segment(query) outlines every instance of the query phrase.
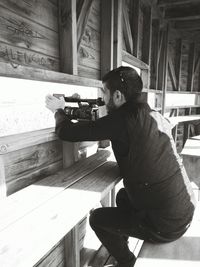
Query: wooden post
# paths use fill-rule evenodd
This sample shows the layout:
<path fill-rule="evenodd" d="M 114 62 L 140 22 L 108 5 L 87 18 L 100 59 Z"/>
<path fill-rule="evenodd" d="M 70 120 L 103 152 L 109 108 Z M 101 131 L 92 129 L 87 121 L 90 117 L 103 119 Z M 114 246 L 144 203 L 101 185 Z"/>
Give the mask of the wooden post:
<path fill-rule="evenodd" d="M 150 75 L 150 88 L 155 89 L 157 89 L 157 82 L 158 64 L 158 59 L 159 41 L 159 21 L 158 19 L 154 19 L 152 22 L 152 38 L 151 53 L 150 70 L 151 70 Z"/>
<path fill-rule="evenodd" d="M 67 235 L 65 238 L 65 256 L 66 260 L 65 262 L 66 267 L 80 267 L 80 255 L 79 238 L 79 231 L 78 223 Z"/>
<path fill-rule="evenodd" d="M 163 38 L 163 42 L 162 53 L 161 60 L 159 66 L 160 69 L 161 67 L 161 73 L 160 88 L 161 88 L 163 93 L 162 98 L 162 113 L 164 116 L 165 108 L 165 101 L 167 88 L 167 84 L 168 66 L 168 43 L 169 31 L 169 27 L 168 24 L 164 32 Z"/>
<path fill-rule="evenodd" d="M 131 3 L 131 11 L 130 9 L 131 15 L 131 20 L 132 18 L 131 25 L 132 30 L 133 44 L 133 55 L 137 57 L 138 57 L 139 49 L 139 26 L 140 8 L 140 0 L 132 0 Z"/>
<path fill-rule="evenodd" d="M 182 47 L 183 47 L 182 43 L 182 39 L 178 39 L 176 43 L 176 49 L 175 66 L 175 70 L 176 78 L 177 84 L 176 82 L 177 87 L 176 90 L 179 91 L 180 91 L 180 87 L 181 75 L 182 59 Z"/>
<path fill-rule="evenodd" d="M 144 18 L 143 31 L 143 35 L 142 52 L 142 61 L 148 64 L 149 66 L 150 62 L 150 55 L 152 40 L 152 8 L 149 6 L 148 6 L 144 8 Z"/>
<path fill-rule="evenodd" d="M 70 0 L 60 0 L 59 3 L 59 21 L 60 43 L 60 66 L 61 72 L 77 75 L 77 33 L 76 12 L 76 1 Z"/>
<path fill-rule="evenodd" d="M 142 53 L 142 61 L 149 65 L 150 65 L 150 57 L 152 38 L 152 10 L 150 6 L 148 6 L 144 8 L 144 17 L 143 34 Z M 148 89 L 150 85 L 150 75 L 149 70 L 141 70 L 144 87 Z"/>
<path fill-rule="evenodd" d="M 109 71 L 114 68 L 113 67 L 113 38 L 114 33 L 113 29 L 114 23 L 114 0 L 101 0 L 102 4 L 103 16 L 101 20 L 101 78 Z"/>
<path fill-rule="evenodd" d="M 187 87 L 187 91 L 191 91 L 192 93 L 193 89 L 194 81 L 194 76 L 195 60 L 195 43 L 191 43 L 189 49 L 189 54 L 188 71 Z"/>
<path fill-rule="evenodd" d="M 3 155 L 0 155 L 0 199 L 2 199 L 6 197 L 6 188 L 5 173 L 5 168 L 3 159 Z"/>
<path fill-rule="evenodd" d="M 60 46 L 60 64 L 61 72 L 76 75 L 78 74 L 77 67 L 77 30 L 76 7 L 76 1 L 72 0 L 59 0 L 59 12 Z M 65 257 L 66 261 L 65 265 L 72 267 L 80 267 L 80 252 L 79 243 L 78 226 L 77 224 L 65 238 Z M 63 142 L 63 167 L 66 168 L 71 165 L 77 160 L 78 154 L 78 145 L 70 142 Z"/>
<path fill-rule="evenodd" d="M 114 39 L 113 58 L 113 68 L 115 68 L 121 66 L 122 62 L 122 24 L 122 0 L 114 0 Z"/>

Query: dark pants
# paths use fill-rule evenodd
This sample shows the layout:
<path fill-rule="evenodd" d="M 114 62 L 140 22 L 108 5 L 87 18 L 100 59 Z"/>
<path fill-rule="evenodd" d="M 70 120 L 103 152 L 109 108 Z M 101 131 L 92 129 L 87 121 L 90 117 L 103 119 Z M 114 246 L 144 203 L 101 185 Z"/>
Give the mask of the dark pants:
<path fill-rule="evenodd" d="M 116 259 L 121 266 L 126 266 L 125 263 L 130 261 L 134 257 L 133 253 L 129 250 L 127 240 L 129 235 L 130 236 L 134 237 L 154 243 L 159 242 L 168 242 L 173 241 L 159 236 L 159 234 L 153 232 L 149 226 L 145 225 L 140 213 L 134 210 L 127 196 L 126 192 L 123 187 L 117 194 L 116 201 L 117 207 L 109 207 L 99 208 L 93 211 L 90 216 L 90 224 L 92 228 L 101 242 L 107 249 L 112 256 Z M 176 237 L 173 239 L 177 239 L 177 235 Z"/>

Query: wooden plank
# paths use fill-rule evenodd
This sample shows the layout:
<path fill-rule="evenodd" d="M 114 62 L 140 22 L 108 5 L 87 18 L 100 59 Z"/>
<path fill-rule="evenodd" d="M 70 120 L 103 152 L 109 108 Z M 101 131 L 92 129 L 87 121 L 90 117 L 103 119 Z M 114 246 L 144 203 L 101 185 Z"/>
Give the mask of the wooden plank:
<path fill-rule="evenodd" d="M 148 65 L 139 59 L 123 50 L 122 55 L 123 61 L 127 62 L 127 63 L 136 67 L 140 69 L 149 70 L 149 65 Z"/>
<path fill-rule="evenodd" d="M 81 41 L 82 38 L 87 24 L 89 15 L 91 11 L 93 0 L 84 0 L 81 8 L 80 13 L 78 17 L 77 26 L 77 49 L 79 50 L 80 45 Z"/>
<path fill-rule="evenodd" d="M 166 113 L 165 112 L 165 102 L 167 87 L 167 75 L 168 67 L 167 69 L 168 63 L 168 50 L 169 44 L 168 46 L 169 36 L 169 26 L 167 26 L 164 33 L 163 40 L 163 57 L 161 62 L 159 63 L 163 64 L 163 71 L 162 75 L 163 75 L 161 80 L 162 82 L 162 87 L 159 88 L 163 90 L 162 101 L 162 114 Z M 161 68 L 161 65 L 160 66 Z"/>
<path fill-rule="evenodd" d="M 7 44 L 0 42 L 0 61 L 4 63 L 9 63 L 13 68 L 17 68 L 19 66 L 23 65 L 38 68 L 57 71 L 59 70 L 59 58 L 55 57 L 53 57 L 27 49 L 18 47 L 11 44 Z"/>
<path fill-rule="evenodd" d="M 100 55 L 99 51 L 97 51 L 93 49 L 88 47 L 89 46 L 84 46 L 82 43 L 81 45 L 78 52 L 78 64 L 84 66 L 90 67 L 94 69 L 100 70 Z"/>
<path fill-rule="evenodd" d="M 171 56 L 170 58 L 169 56 L 169 65 L 168 63 L 169 71 L 169 75 L 170 75 L 173 87 L 173 90 L 176 91 L 177 89 L 177 83 L 175 71 L 174 66 L 172 60 Z"/>
<path fill-rule="evenodd" d="M 158 67 L 158 57 L 159 39 L 159 22 L 157 19 L 153 19 L 152 22 L 152 40 L 151 49 L 151 53 L 150 70 L 151 68 L 150 77 L 150 88 L 155 89 L 156 89 L 157 81 L 157 75 L 156 75 L 158 71 L 157 69 Z"/>
<path fill-rule="evenodd" d="M 26 79 L 51 82 L 66 84 L 69 84 L 85 86 L 94 87 L 102 87 L 102 83 L 100 80 L 80 77 L 73 75 L 52 71 L 33 68 L 32 67 L 20 66 L 18 68 L 14 68 L 9 64 L 1 63 L 0 61 L 0 76 L 9 77 L 19 78 Z"/>
<path fill-rule="evenodd" d="M 76 9 L 76 1 L 68 0 L 63 0 L 59 1 L 59 19 L 60 41 L 60 46 L 61 70 L 62 72 L 77 75 L 77 30 Z M 65 45 L 68 44 L 67 46 Z"/>
<path fill-rule="evenodd" d="M 13 0 L 2 0 L 0 5 L 25 18 L 40 24 L 57 32 L 58 32 L 57 14 L 58 11 L 57 2 L 53 3 L 52 1 L 46 0 L 33 2 L 30 0 L 17 0 L 19 1 Z"/>
<path fill-rule="evenodd" d="M 175 72 L 177 84 L 176 90 L 179 91 L 180 91 L 180 84 L 182 64 L 182 39 L 178 39 L 176 42 L 176 47 L 175 52 L 176 50 L 175 63 Z"/>
<path fill-rule="evenodd" d="M 64 170 L 61 170 L 54 174 L 38 182 L 23 189 L 23 190 L 11 195 L 0 203 L 1 210 L 0 217 L 0 231 L 1 231 L 10 225 L 38 207 L 42 205 L 50 199 L 55 197 L 58 194 L 80 179 L 81 179 L 97 168 L 105 163 L 110 154 L 108 151 L 100 151 L 92 156 L 82 160 L 76 163 L 72 166 Z M 24 202 L 25 198 L 27 200 Z"/>
<path fill-rule="evenodd" d="M 108 194 L 121 179 L 117 165 L 115 162 L 108 162 L 96 169 L 95 174 L 92 172 L 89 174 L 83 179 L 81 179 L 77 182 L 73 184 L 70 188 L 78 190 L 80 189 L 85 190 L 88 192 L 95 192 L 100 194 L 102 199 Z M 97 182 L 99 178 L 100 176 L 101 178 L 101 183 Z"/>
<path fill-rule="evenodd" d="M 34 267 L 56 267 L 54 266 L 60 267 L 64 267 L 64 261 L 65 257 L 64 252 L 64 244 L 63 240 L 57 244 L 52 250 L 39 261 Z"/>
<path fill-rule="evenodd" d="M 66 235 L 65 240 L 65 256 L 67 265 L 73 267 L 80 267 L 80 253 L 79 240 L 78 229 L 78 225 L 77 225 Z"/>
<path fill-rule="evenodd" d="M 102 31 L 101 33 L 92 28 L 90 25 L 87 25 L 84 32 L 81 42 L 81 43 L 84 46 L 99 52 L 100 54 L 101 46 L 101 37 Z M 105 13 L 104 16 L 105 18 Z"/>
<path fill-rule="evenodd" d="M 101 76 L 100 70 L 94 69 L 93 68 L 81 65 L 78 65 L 78 75 L 81 77 L 87 77 L 87 79 L 93 79 L 93 80 L 95 79 L 99 81 L 101 85 L 101 86 L 98 87 L 102 87 L 102 82 L 99 80 Z"/>
<path fill-rule="evenodd" d="M 144 17 L 143 30 L 143 34 L 142 51 L 142 61 L 143 61 L 149 65 L 150 65 L 150 55 L 152 40 L 152 10 L 150 6 L 146 7 L 144 7 Z"/>
<path fill-rule="evenodd" d="M 58 33 L 29 20 L 18 15 L 2 7 L 0 9 L 0 29 L 1 33 L 0 38 L 0 42 L 2 42 L 10 45 L 11 44 L 18 47 L 23 48 L 42 53 L 46 55 L 58 58 L 59 56 Z"/>
<path fill-rule="evenodd" d="M 101 77 L 103 77 L 106 73 L 112 69 L 113 69 L 113 38 L 114 33 L 113 29 L 114 21 L 114 0 L 109 1 L 105 0 L 102 1 L 102 10 L 104 10 L 103 18 L 101 21 Z"/>
<path fill-rule="evenodd" d="M 52 128 L 44 129 L 25 133 L 13 135 L 2 137 L 0 137 L 0 155 L 2 155 L 8 153 L 35 145 L 37 145 L 48 142 L 53 141 L 58 139 L 58 138 L 55 134 L 55 129 L 54 127 Z"/>
<path fill-rule="evenodd" d="M 46 143 L 26 148 L 25 149 L 16 151 L 12 153 L 5 154 L 3 157 L 5 172 L 5 176 L 7 187 L 7 194 L 9 195 L 17 191 L 22 188 L 31 184 L 45 177 L 54 173 L 62 168 L 62 146 L 61 142 L 55 141 Z"/>
<path fill-rule="evenodd" d="M 199 3 L 199 0 L 174 0 L 176 1 L 172 0 L 158 0 L 158 6 L 175 6 L 186 4 Z"/>
<path fill-rule="evenodd" d="M 184 20 L 189 19 L 187 20 L 194 19 L 199 19 L 200 17 L 200 12 L 199 3 L 188 3 L 188 4 L 172 7 L 167 7 L 165 10 L 165 19 L 167 19 L 172 20 L 170 19 L 177 20 Z"/>
<path fill-rule="evenodd" d="M 187 91 L 193 91 L 194 77 L 195 60 L 195 52 L 196 48 L 195 47 L 195 43 L 191 43 L 189 47 L 189 51 L 188 72 L 187 87 Z"/>
<path fill-rule="evenodd" d="M 123 32 L 122 27 L 122 4 L 123 4 L 122 0 L 115 0 L 114 3 L 114 38 L 113 57 L 113 68 L 115 68 L 121 66 L 122 62 L 122 36 Z"/>
<path fill-rule="evenodd" d="M 175 21 L 174 26 L 177 30 L 181 30 L 181 29 L 186 31 L 187 30 L 199 30 L 200 28 L 200 19 L 197 19 L 193 20 L 179 21 Z"/>
<path fill-rule="evenodd" d="M 139 24 L 140 6 L 140 0 L 134 0 L 130 2 L 130 14 L 132 30 L 133 42 L 133 55 L 138 58 L 139 52 Z"/>
<path fill-rule="evenodd" d="M 5 172 L 4 163 L 1 155 L 0 158 L 0 200 L 5 198 L 6 196 L 6 187 Z"/>
<path fill-rule="evenodd" d="M 124 3 L 123 8 L 123 30 L 125 42 L 127 52 L 131 54 L 133 54 L 133 40 L 130 24 L 129 16 L 127 8 L 127 7 Z"/>
<path fill-rule="evenodd" d="M 24 218 L 17 221 L 5 229 L 0 234 L 0 262 L 1 266 L 10 267 L 23 267 L 32 266 L 38 262 L 50 249 L 62 239 L 64 235 L 72 229 L 88 212 L 90 210 L 98 203 L 103 196 L 109 189 L 116 179 L 117 172 L 116 165 L 109 162 L 105 164 L 110 166 L 110 168 L 101 169 L 101 172 L 97 171 L 91 178 L 97 177 L 108 177 L 106 178 L 97 180 L 102 191 L 92 191 L 94 187 L 89 187 L 87 191 L 85 188 L 69 188 L 63 191 L 59 194 L 45 203 L 39 208 L 34 210 Z M 73 203 L 73 208 L 71 204 L 71 203 Z"/>

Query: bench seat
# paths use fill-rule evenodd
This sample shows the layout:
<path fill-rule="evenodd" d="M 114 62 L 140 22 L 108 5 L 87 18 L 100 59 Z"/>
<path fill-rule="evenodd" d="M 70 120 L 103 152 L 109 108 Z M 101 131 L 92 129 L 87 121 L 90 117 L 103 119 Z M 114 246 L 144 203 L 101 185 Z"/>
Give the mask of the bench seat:
<path fill-rule="evenodd" d="M 120 179 L 119 172 L 116 162 L 108 160 L 109 153 L 106 151 L 101 151 L 96 154 L 75 164 L 69 168 L 54 175 L 48 177 L 8 197 L 1 205 L 2 209 L 0 223 L 0 266 L 5 267 L 24 267 L 33 266 L 64 237 L 87 215 L 89 211 L 95 207 L 99 202 L 109 191 L 113 189 Z M 79 262 L 75 262 L 69 267 L 79 266 Z M 78 249 L 75 244 L 74 248 Z M 76 251 L 74 254 L 80 253 Z"/>
<path fill-rule="evenodd" d="M 200 208 L 199 201 L 195 213 L 194 218 L 190 227 L 186 233 L 179 239 L 173 242 L 165 244 L 151 244 L 147 242 L 144 242 L 137 259 L 136 263 L 134 267 L 163 267 L 167 266 L 174 267 L 200 267 L 200 226 L 199 228 L 200 222 Z"/>

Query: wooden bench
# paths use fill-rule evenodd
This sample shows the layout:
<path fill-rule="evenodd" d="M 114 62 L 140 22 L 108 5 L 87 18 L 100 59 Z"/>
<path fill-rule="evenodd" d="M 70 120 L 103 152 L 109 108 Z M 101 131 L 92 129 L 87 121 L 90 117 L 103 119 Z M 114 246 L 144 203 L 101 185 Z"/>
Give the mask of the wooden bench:
<path fill-rule="evenodd" d="M 179 239 L 173 242 L 165 244 L 151 244 L 147 242 L 144 242 L 141 249 L 134 267 L 163 267 L 167 266 L 174 267 L 200 267 L 200 226 L 199 228 L 200 222 L 200 207 L 199 202 L 195 212 L 194 218 L 190 227 L 186 233 Z"/>
<path fill-rule="evenodd" d="M 75 164 L 70 167 L 31 185 L 11 195 L 0 203 L 0 267 L 25 267 L 34 266 L 63 238 L 65 238 L 65 250 L 67 266 L 74 267 L 80 266 L 79 254 L 78 233 L 77 225 L 97 204 L 104 197 L 113 189 L 120 179 L 118 168 L 116 162 L 108 159 L 110 152 L 102 150 L 94 155 Z"/>
<path fill-rule="evenodd" d="M 188 139 L 187 140 L 181 153 L 181 154 L 185 168 L 189 178 L 193 185 L 193 189 L 195 190 L 197 197 L 198 201 L 199 200 L 199 196 L 200 180 L 200 136 L 195 136 Z"/>

